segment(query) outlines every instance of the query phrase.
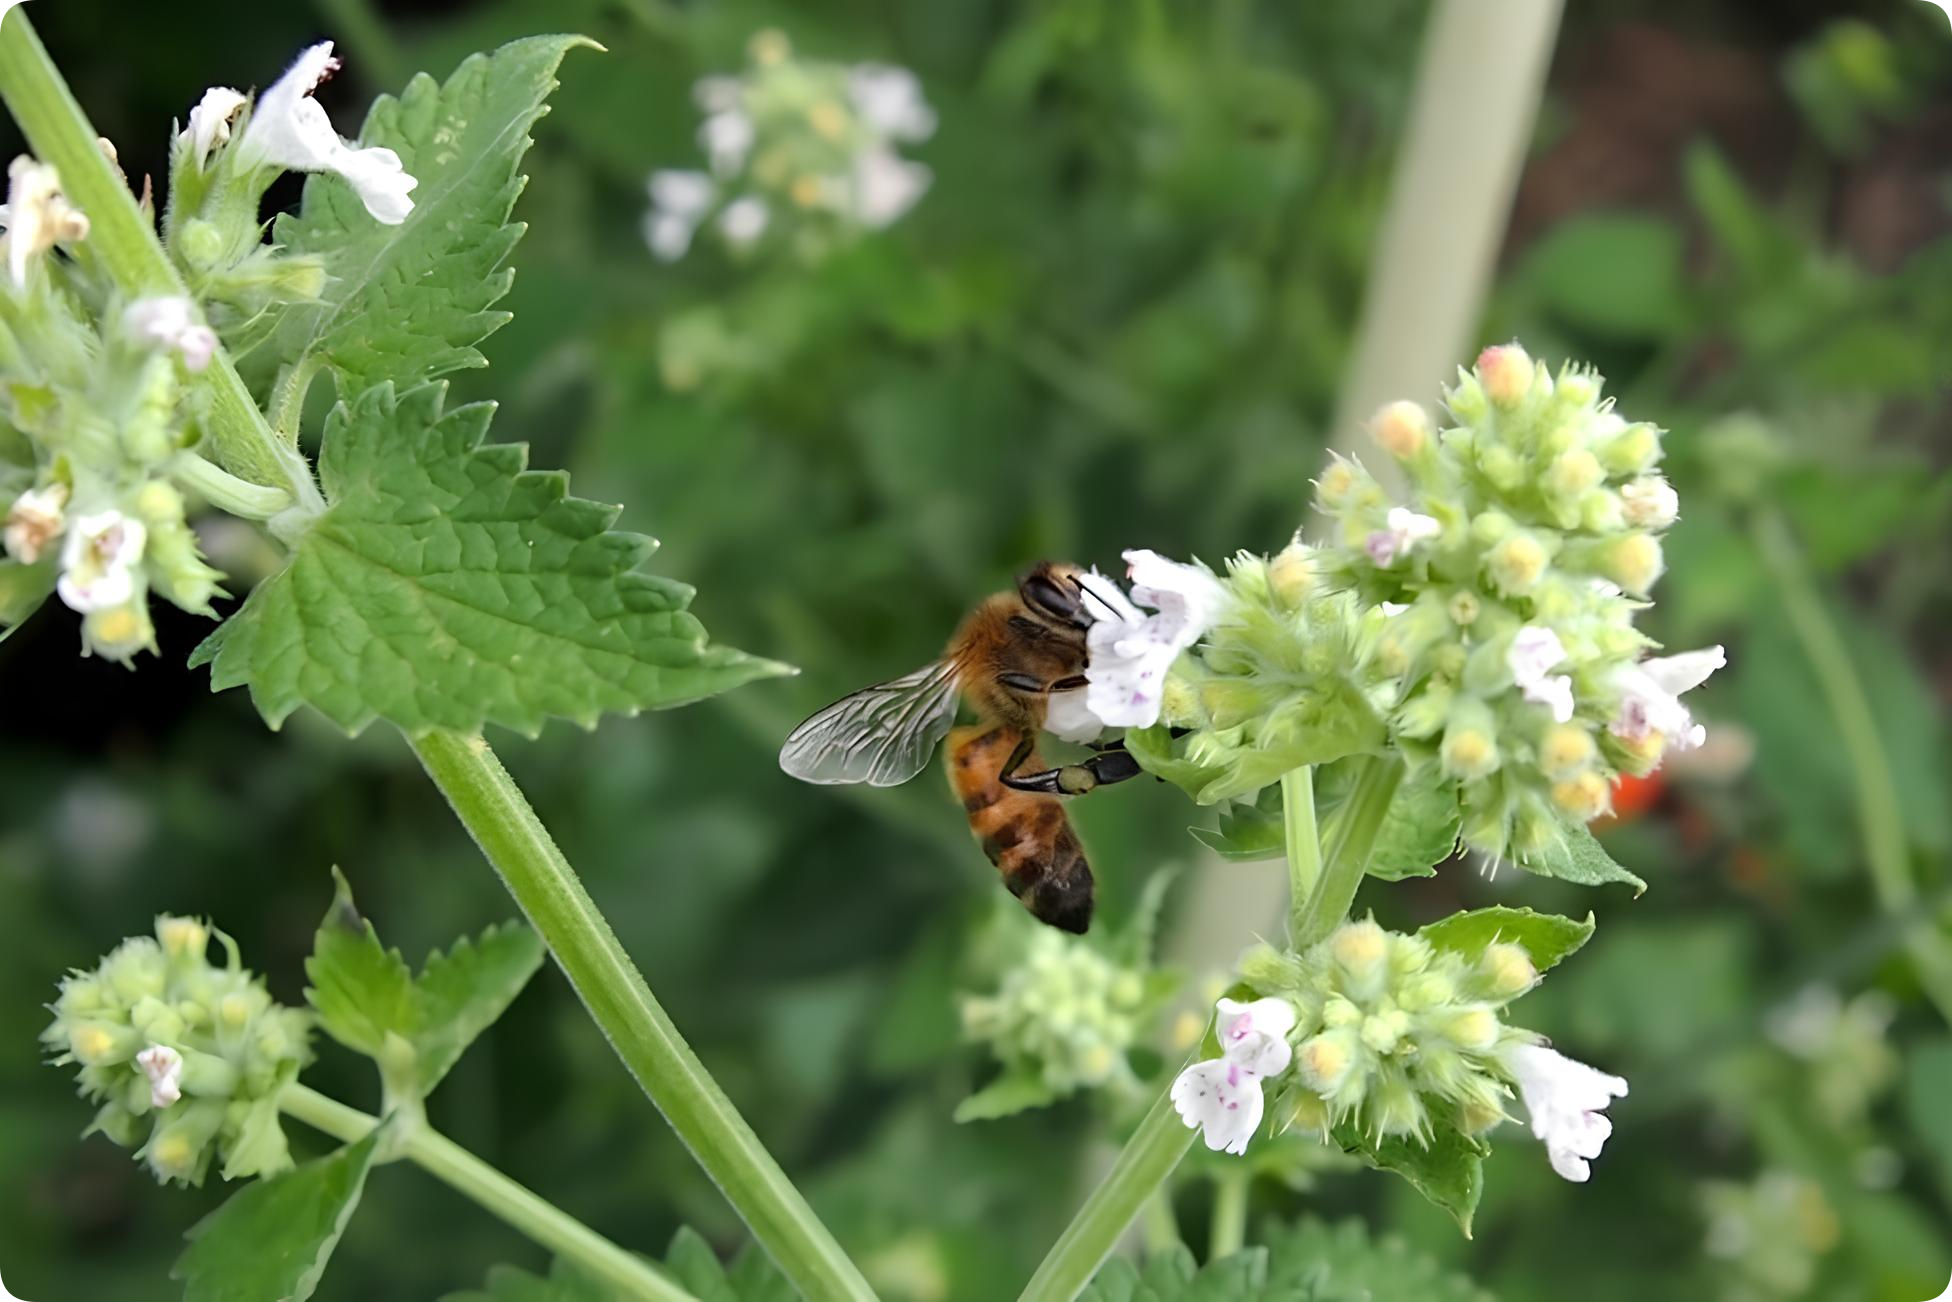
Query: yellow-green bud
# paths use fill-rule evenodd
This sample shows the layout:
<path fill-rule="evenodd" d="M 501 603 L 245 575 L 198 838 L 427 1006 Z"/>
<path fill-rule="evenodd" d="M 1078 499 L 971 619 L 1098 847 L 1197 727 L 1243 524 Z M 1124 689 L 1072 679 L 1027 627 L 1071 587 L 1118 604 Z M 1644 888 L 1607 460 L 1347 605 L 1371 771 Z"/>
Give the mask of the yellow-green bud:
<path fill-rule="evenodd" d="M 1500 764 L 1495 723 L 1488 707 L 1476 697 L 1460 696 L 1453 703 L 1439 755 L 1445 771 L 1449 776 L 1465 781 L 1476 781 L 1496 771 Z"/>
<path fill-rule="evenodd" d="M 776 28 L 764 28 L 753 34 L 749 40 L 747 49 L 749 57 L 754 64 L 764 68 L 785 62 L 792 54 L 791 42 L 784 32 Z"/>
<path fill-rule="evenodd" d="M 1370 430 L 1377 443 L 1393 456 L 1406 461 L 1418 457 L 1429 444 L 1432 432 L 1429 417 L 1418 403 L 1401 400 L 1384 405 L 1372 419 Z"/>
<path fill-rule="evenodd" d="M 1595 772 L 1587 771 L 1556 783 L 1552 790 L 1553 802 L 1561 811 L 1582 822 L 1590 821 L 1606 811 L 1609 804 L 1610 789 L 1605 779 Z"/>
<path fill-rule="evenodd" d="M 1524 595 L 1534 588 L 1544 573 L 1549 559 L 1546 549 L 1534 535 L 1520 532 L 1506 537 L 1492 549 L 1487 559 L 1487 566 L 1493 583 L 1506 595 Z"/>
<path fill-rule="evenodd" d="M 1594 454 L 1583 448 L 1575 448 L 1559 455 L 1552 463 L 1547 472 L 1546 478 L 1548 490 L 1568 499 L 1576 498 L 1599 485 L 1604 479 L 1604 471 Z"/>
<path fill-rule="evenodd" d="M 193 958 L 201 961 L 206 954 L 209 938 L 208 926 L 194 918 L 163 915 L 156 918 L 154 926 L 156 936 L 164 952 L 172 958 Z"/>
<path fill-rule="evenodd" d="M 1596 747 L 1591 735 L 1586 729 L 1574 724 L 1559 724 L 1549 728 L 1539 744 L 1539 760 L 1541 769 L 1547 776 L 1556 780 L 1566 778 L 1587 768 L 1596 758 Z"/>
<path fill-rule="evenodd" d="M 1387 954 L 1388 934 L 1371 919 L 1345 924 L 1330 937 L 1331 952 L 1344 971 L 1353 979 L 1360 981 L 1375 973 Z"/>
<path fill-rule="evenodd" d="M 1481 603 L 1477 595 L 1468 589 L 1459 589 L 1450 598 L 1447 604 L 1447 613 L 1454 624 L 1461 628 L 1469 626 L 1475 622 L 1481 612 Z"/>
<path fill-rule="evenodd" d="M 1330 1033 L 1316 1036 L 1301 1044 L 1296 1056 L 1296 1065 L 1303 1081 L 1319 1095 L 1333 1095 L 1348 1076 L 1353 1060 L 1351 1049 L 1342 1035 Z"/>
<path fill-rule="evenodd" d="M 1610 476 L 1619 477 L 1641 474 L 1649 470 L 1659 461 L 1661 451 L 1659 434 L 1655 426 L 1643 422 L 1627 425 L 1609 414 L 1604 424 L 1616 427 L 1601 435 L 1595 444 L 1596 455 Z"/>
<path fill-rule="evenodd" d="M 139 594 L 119 606 L 93 610 L 84 615 L 82 623 L 83 655 L 95 655 L 125 663 L 144 650 L 154 651 L 154 631 L 143 595 Z"/>
<path fill-rule="evenodd" d="M 1316 579 L 1313 549 L 1296 540 L 1268 562 L 1266 576 L 1270 591 L 1277 602 L 1290 609 L 1298 608 L 1315 586 Z"/>
<path fill-rule="evenodd" d="M 1662 549 L 1658 540 L 1649 534 L 1635 533 L 1620 537 L 1607 548 L 1603 557 L 1603 573 L 1631 595 L 1645 595 L 1661 575 L 1663 567 Z"/>
<path fill-rule="evenodd" d="M 1482 512 L 1472 519 L 1470 528 L 1473 541 L 1483 547 L 1491 547 L 1509 535 L 1516 526 L 1511 517 L 1500 511 Z"/>
<path fill-rule="evenodd" d="M 186 264 L 193 268 L 207 270 L 214 267 L 224 258 L 226 241 L 223 234 L 215 224 L 202 218 L 192 218 L 177 225 L 171 242 Z"/>
<path fill-rule="evenodd" d="M 1333 510 L 1338 509 L 1347 503 L 1358 482 L 1357 472 L 1352 464 L 1339 457 L 1332 459 L 1316 481 L 1317 497 L 1320 504 L 1326 509 Z"/>
<path fill-rule="evenodd" d="M 1518 406 L 1530 392 L 1534 382 L 1535 365 L 1523 346 L 1513 343 L 1487 348 L 1478 357 L 1475 370 L 1486 395 L 1494 406 L 1508 410 Z"/>
<path fill-rule="evenodd" d="M 1466 1006 L 1453 1011 L 1442 1023 L 1441 1030 L 1446 1037 L 1463 1049 L 1481 1051 L 1491 1048 L 1498 1039 L 1502 1028 L 1497 1015 L 1489 1008 L 1482 1006 Z"/>

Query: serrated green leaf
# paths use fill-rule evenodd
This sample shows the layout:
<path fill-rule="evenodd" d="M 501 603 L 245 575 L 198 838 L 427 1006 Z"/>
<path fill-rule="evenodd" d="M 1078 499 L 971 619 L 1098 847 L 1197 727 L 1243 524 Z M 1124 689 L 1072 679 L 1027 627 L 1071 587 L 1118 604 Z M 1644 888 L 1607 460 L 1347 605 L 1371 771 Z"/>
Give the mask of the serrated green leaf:
<path fill-rule="evenodd" d="M 1142 1268 L 1125 1259 L 1109 1260 L 1079 1297 L 1079 1302 L 1411 1302 L 1493 1302 L 1489 1294 L 1398 1239 L 1373 1240 L 1359 1220 L 1330 1225 L 1309 1218 L 1295 1226 L 1274 1231 L 1264 1245 L 1251 1247 L 1199 1268 L 1187 1248 L 1178 1244 L 1148 1260 Z"/>
<path fill-rule="evenodd" d="M 603 711 L 635 712 L 687 703 L 786 668 L 708 643 L 702 626 L 686 610 L 690 588 L 637 570 L 655 544 L 640 535 L 610 530 L 619 509 L 568 496 L 566 475 L 524 470 L 524 447 L 482 444 L 492 408 L 478 404 L 443 413 L 445 386 L 436 382 L 397 396 L 384 384 L 335 409 L 327 424 L 319 468 L 331 506 L 300 540 L 286 569 L 256 586 L 245 605 L 193 652 L 191 664 L 210 663 L 214 690 L 247 683 L 261 715 L 275 728 L 301 704 L 310 704 L 351 733 L 380 717 L 412 733 L 439 727 L 472 733 L 490 721 L 533 735 L 553 715 L 592 726 Z"/>
<path fill-rule="evenodd" d="M 267 382 L 278 366 L 325 364 L 337 377 L 340 395 L 350 397 L 386 379 L 402 387 L 485 362 L 475 346 L 509 318 L 490 309 L 509 290 L 514 271 L 504 265 L 525 227 L 508 219 L 525 182 L 519 168 L 563 57 L 572 47 L 595 44 L 579 36 L 543 36 L 514 41 L 489 54 L 472 55 L 442 84 L 422 73 L 399 96 L 376 100 L 360 134 L 362 145 L 393 148 L 417 182 L 412 213 L 398 226 L 381 225 L 369 215 L 349 184 L 324 172 L 307 178 L 300 210 L 277 221 L 274 240 L 292 253 L 322 256 L 330 279 L 318 301 L 287 307 L 268 339 L 247 358 L 254 377 Z"/>
<path fill-rule="evenodd" d="M 1648 889 L 1644 881 L 1615 862 L 1584 825 L 1571 825 L 1563 828 L 1560 842 L 1528 857 L 1520 857 L 1517 861 L 1520 867 L 1532 873 L 1584 885 L 1631 884 L 1637 897 Z"/>
<path fill-rule="evenodd" d="M 1286 849 L 1281 794 L 1278 785 L 1264 788 L 1252 802 L 1233 802 L 1221 807 L 1216 828 L 1193 827 L 1189 829 L 1194 838 L 1224 859 L 1234 862 L 1249 862 L 1283 857 Z"/>
<path fill-rule="evenodd" d="M 1365 869 L 1369 876 L 1389 880 L 1435 875 L 1435 866 L 1454 854 L 1462 821 L 1455 783 L 1446 780 L 1433 765 L 1404 782 L 1394 797 Z"/>
<path fill-rule="evenodd" d="M 957 1107 L 952 1118 L 958 1123 L 998 1119 L 1031 1109 L 1047 1106 L 1055 1101 L 1056 1095 L 1042 1079 L 1024 1071 L 1015 1070 L 1007 1072 L 965 1099 Z"/>
<path fill-rule="evenodd" d="M 1516 943 L 1526 949 L 1536 970 L 1544 972 L 1584 945 L 1594 932 L 1596 923 L 1591 913 L 1581 922 L 1558 915 L 1537 913 L 1531 909 L 1495 906 L 1459 913 L 1421 928 L 1418 934 L 1437 947 L 1452 950 L 1473 960 L 1494 942 Z"/>
<path fill-rule="evenodd" d="M 445 954 L 433 953 L 416 979 L 399 951 L 384 947 L 370 921 L 359 914 L 346 879 L 334 868 L 335 898 L 316 934 L 313 954 L 307 959 L 308 997 L 327 1033 L 351 1049 L 378 1060 L 390 1088 L 424 1098 L 439 1083 L 469 1045 L 498 1018 L 540 966 L 545 951 L 539 937 L 517 922 L 490 927 L 476 940 L 461 939 Z"/>
<path fill-rule="evenodd" d="M 358 1204 L 381 1128 L 377 1128 L 365 1138 L 329 1156 L 244 1187 L 189 1232 L 190 1245 L 172 1267 L 171 1278 L 185 1283 L 184 1302 L 302 1302 L 313 1295 L 332 1253 Z"/>
<path fill-rule="evenodd" d="M 618 1295 L 614 1290 L 585 1274 L 569 1263 L 559 1259 L 554 1262 L 549 1276 L 544 1278 L 511 1266 L 496 1266 L 489 1271 L 484 1289 L 446 1295 L 440 1302 L 612 1302 Z"/>
<path fill-rule="evenodd" d="M 388 1034 L 409 1038 L 415 1022 L 412 973 L 400 953 L 382 946 L 370 921 L 358 912 L 344 874 L 334 867 L 334 900 L 315 934 L 313 953 L 304 964 L 310 985 L 306 993 L 323 1029 L 346 1047 L 375 1059 L 385 1053 Z"/>
<path fill-rule="evenodd" d="M 1403 1136 L 1370 1137 L 1351 1121 L 1335 1128 L 1331 1137 L 1346 1152 L 1357 1156 L 1375 1169 L 1394 1172 L 1407 1180 L 1424 1197 L 1453 1216 L 1467 1238 L 1471 1235 L 1473 1217 L 1482 1193 L 1482 1160 L 1489 1150 L 1485 1144 L 1454 1129 L 1438 1129 L 1428 1146 Z"/>
<path fill-rule="evenodd" d="M 458 940 L 448 952 L 430 955 L 414 987 L 415 1014 L 419 1029 L 416 1038 L 422 1091 L 430 1092 L 472 1042 L 499 1018 L 541 965 L 547 951 L 541 939 L 528 926 L 514 922 L 490 926 L 478 938 Z"/>

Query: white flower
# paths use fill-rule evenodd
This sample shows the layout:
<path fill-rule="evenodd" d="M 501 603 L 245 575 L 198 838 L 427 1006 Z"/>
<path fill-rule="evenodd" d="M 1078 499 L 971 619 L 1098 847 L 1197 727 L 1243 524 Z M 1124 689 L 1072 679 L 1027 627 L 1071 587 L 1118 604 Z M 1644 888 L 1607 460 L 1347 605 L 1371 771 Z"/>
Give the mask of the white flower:
<path fill-rule="evenodd" d="M 746 196 L 731 202 L 719 216 L 718 227 L 725 240 L 736 248 L 748 247 L 762 236 L 769 222 L 770 212 L 763 200 L 752 196 Z"/>
<path fill-rule="evenodd" d="M 1086 703 L 1091 713 L 1109 727 L 1147 727 L 1157 721 L 1165 675 L 1182 650 L 1196 641 L 1216 618 L 1225 599 L 1225 589 L 1205 567 L 1175 563 L 1146 549 L 1124 552 L 1133 584 L 1131 600 L 1112 582 L 1094 572 L 1083 579 L 1086 609 L 1094 620 L 1087 633 Z M 1154 608 L 1156 614 L 1143 615 L 1132 599 Z"/>
<path fill-rule="evenodd" d="M 849 74 L 849 94 L 856 111 L 867 126 L 881 136 L 906 141 L 922 141 L 933 135 L 938 120 L 923 96 L 919 80 L 910 70 L 890 65 L 862 64 L 854 67 Z"/>
<path fill-rule="evenodd" d="M 1072 689 L 1050 694 L 1047 699 L 1045 730 L 1063 740 L 1076 743 L 1094 741 L 1103 730 L 1104 724 L 1089 708 L 1087 689 Z"/>
<path fill-rule="evenodd" d="M 65 523 L 63 511 L 68 495 L 65 485 L 53 484 L 43 489 L 33 489 L 22 493 L 11 506 L 5 519 L 4 542 L 7 553 L 22 564 L 32 564 L 38 561 L 45 546 L 61 533 Z"/>
<path fill-rule="evenodd" d="M 135 592 L 135 569 L 142 559 L 147 533 L 141 521 L 111 510 L 77 517 L 67 535 L 61 562 L 63 571 L 57 583 L 58 595 L 72 609 L 83 614 L 125 604 Z"/>
<path fill-rule="evenodd" d="M 135 1061 L 151 1084 L 151 1105 L 157 1109 L 168 1108 L 181 1098 L 181 1080 L 184 1065 L 182 1057 L 176 1050 L 162 1044 L 152 1044 L 136 1055 Z"/>
<path fill-rule="evenodd" d="M 217 336 L 211 328 L 196 320 L 191 301 L 183 296 L 164 296 L 141 299 L 130 305 L 123 317 L 124 329 L 136 340 L 151 347 L 179 352 L 190 372 L 200 372 L 208 365 L 218 345 Z"/>
<path fill-rule="evenodd" d="M 853 167 L 853 215 L 861 224 L 871 229 L 881 229 L 891 224 L 912 207 L 930 185 L 933 175 L 926 165 L 905 160 L 887 146 L 872 146 L 856 155 Z"/>
<path fill-rule="evenodd" d="M 1552 630 L 1541 626 L 1528 625 L 1519 629 L 1507 654 L 1507 664 L 1525 700 L 1548 706 L 1555 721 L 1562 723 L 1569 721 L 1574 711 L 1571 678 L 1565 675 L 1550 675 L 1549 671 L 1567 658 L 1561 641 Z"/>
<path fill-rule="evenodd" d="M 1387 567 L 1414 548 L 1417 543 L 1436 537 L 1442 532 L 1442 526 L 1435 518 L 1395 506 L 1386 515 L 1386 528 L 1371 533 L 1366 541 L 1365 548 L 1371 560 L 1379 567 Z"/>
<path fill-rule="evenodd" d="M 10 164 L 6 225 L 9 270 L 15 285 L 24 289 L 30 260 L 60 243 L 83 240 L 90 230 L 87 216 L 69 204 L 61 190 L 57 170 L 23 154 Z"/>
<path fill-rule="evenodd" d="M 644 219 L 644 236 L 656 257 L 663 261 L 674 261 L 684 255 L 698 226 L 716 200 L 716 185 L 704 172 L 666 169 L 653 172 L 647 186 L 653 207 Z"/>
<path fill-rule="evenodd" d="M 1700 746 L 1706 737 L 1706 728 L 1693 722 L 1691 712 L 1680 702 L 1680 695 L 1704 683 L 1713 672 L 1727 664 L 1723 647 L 1715 646 L 1701 650 L 1647 659 L 1619 668 L 1612 681 L 1621 695 L 1618 712 L 1610 727 L 1615 736 L 1638 743 L 1658 731 L 1671 749 L 1686 750 Z"/>
<path fill-rule="evenodd" d="M 1217 1003 L 1217 1034 L 1225 1056 L 1259 1077 L 1275 1076 L 1286 1070 L 1292 1060 L 1292 1050 L 1285 1038 L 1295 1024 L 1298 1017 L 1292 1004 L 1282 999 L 1264 998 L 1245 1004 L 1222 997 Z"/>
<path fill-rule="evenodd" d="M 1619 490 L 1624 520 L 1634 527 L 1660 529 L 1672 525 L 1678 516 L 1678 495 L 1665 478 L 1650 476 L 1625 483 Z"/>
<path fill-rule="evenodd" d="M 187 126 L 179 135 L 178 141 L 191 149 L 199 171 L 204 168 L 213 149 L 229 140 L 232 122 L 248 102 L 248 97 L 233 88 L 219 86 L 207 89 L 198 104 L 191 109 Z"/>
<path fill-rule="evenodd" d="M 1261 999 L 1245 1004 L 1225 998 L 1218 1001 L 1218 1033 L 1224 1056 L 1187 1066 L 1177 1077 L 1169 1093 L 1176 1110 L 1188 1128 L 1201 1128 L 1208 1149 L 1241 1154 L 1259 1126 L 1265 1109 L 1261 1081 L 1287 1070 L 1293 1053 L 1285 1038 L 1297 1019 L 1293 1007 L 1282 999 Z"/>
<path fill-rule="evenodd" d="M 700 147 L 706 152 L 712 173 L 723 176 L 739 172 L 755 140 L 755 127 L 750 117 L 740 109 L 728 108 L 708 115 L 698 129 L 697 138 Z"/>
<path fill-rule="evenodd" d="M 1546 1144 L 1553 1170 L 1567 1181 L 1584 1182 L 1590 1177 L 1590 1160 L 1598 1156 L 1613 1127 L 1602 1113 L 1613 1098 L 1626 1096 L 1629 1084 L 1622 1078 L 1608 1075 L 1542 1045 L 1517 1044 L 1505 1051 L 1504 1061 L 1517 1085 L 1534 1135 Z"/>
<path fill-rule="evenodd" d="M 311 96 L 318 86 L 341 66 L 332 53 L 332 42 L 323 42 L 304 49 L 290 69 L 258 98 L 235 149 L 242 167 L 268 165 L 313 172 L 330 171 L 347 179 L 370 214 L 382 224 L 399 225 L 414 208 L 409 193 L 418 183 L 393 150 L 382 147 L 356 148 L 338 135 L 324 109 Z"/>

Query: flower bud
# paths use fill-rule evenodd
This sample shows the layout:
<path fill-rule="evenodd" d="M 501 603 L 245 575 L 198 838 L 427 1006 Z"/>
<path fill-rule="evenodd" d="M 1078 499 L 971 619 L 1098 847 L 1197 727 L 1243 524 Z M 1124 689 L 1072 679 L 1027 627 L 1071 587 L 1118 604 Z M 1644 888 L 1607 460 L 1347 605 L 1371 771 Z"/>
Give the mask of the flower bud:
<path fill-rule="evenodd" d="M 210 935 L 209 928 L 199 919 L 162 915 L 155 919 L 155 934 L 165 954 L 174 959 L 192 959 L 202 963 L 206 955 Z"/>
<path fill-rule="evenodd" d="M 1549 559 L 1546 550 L 1535 536 L 1529 533 L 1512 533 L 1492 549 L 1487 559 L 1487 569 L 1494 585 L 1505 595 L 1523 595 L 1531 591 L 1544 573 Z"/>
<path fill-rule="evenodd" d="M 1619 426 L 1604 433 L 1596 440 L 1594 450 L 1601 464 L 1610 476 L 1618 477 L 1642 474 L 1657 464 L 1661 455 L 1660 437 L 1656 427 L 1644 422 L 1628 425 L 1613 416 L 1607 424 Z"/>
<path fill-rule="evenodd" d="M 197 216 L 182 222 L 174 229 L 172 241 L 175 249 L 191 269 L 208 271 L 215 268 L 226 256 L 227 242 L 221 230 L 213 222 Z"/>
<path fill-rule="evenodd" d="M 1440 1024 L 1440 1029 L 1445 1036 L 1460 1048 L 1479 1051 L 1489 1050 L 1495 1045 L 1502 1031 L 1501 1024 L 1494 1010 L 1480 1005 L 1461 1007 L 1451 1012 Z"/>
<path fill-rule="evenodd" d="M 1635 532 L 1619 538 L 1608 547 L 1602 556 L 1602 573 L 1629 594 L 1643 595 L 1649 591 L 1662 572 L 1663 558 L 1661 545 L 1652 535 Z"/>
<path fill-rule="evenodd" d="M 1474 623 L 1481 611 L 1481 602 L 1476 594 L 1467 589 L 1459 589 L 1449 599 L 1446 606 L 1447 612 L 1453 623 L 1461 628 L 1468 627 Z"/>
<path fill-rule="evenodd" d="M 1397 459 L 1408 461 L 1420 456 L 1429 444 L 1432 433 L 1429 417 L 1418 403 L 1407 401 L 1396 401 L 1383 406 L 1372 419 L 1370 429 L 1377 443 Z"/>
<path fill-rule="evenodd" d="M 1476 697 L 1460 696 L 1453 703 L 1440 751 L 1445 774 L 1466 782 L 1479 780 L 1496 771 L 1500 764 L 1495 723 L 1489 709 Z"/>
<path fill-rule="evenodd" d="M 1289 609 L 1297 609 L 1315 587 L 1316 579 L 1313 549 L 1296 540 L 1267 563 L 1266 576 L 1270 591 L 1275 600 Z"/>
<path fill-rule="evenodd" d="M 1368 1116 L 1376 1132 L 1385 1135 L 1422 1135 L 1428 1128 L 1427 1112 L 1420 1097 L 1408 1079 L 1395 1074 L 1383 1075 L 1368 1102 Z"/>
<path fill-rule="evenodd" d="M 1318 1096 L 1327 1097 L 1338 1092 L 1348 1076 L 1353 1064 L 1353 1053 L 1344 1032 L 1330 1032 L 1313 1037 L 1301 1045 L 1295 1057 L 1295 1065 L 1302 1079 Z"/>
<path fill-rule="evenodd" d="M 139 1155 L 146 1160 L 159 1181 L 193 1185 L 200 1184 L 212 1154 L 212 1142 L 225 1121 L 226 1106 L 221 1100 L 199 1101 L 163 1112 L 152 1136 Z"/>
<path fill-rule="evenodd" d="M 1329 938 L 1331 950 L 1337 962 L 1350 979 L 1359 982 L 1367 981 L 1379 968 L 1386 955 L 1387 935 L 1372 919 L 1345 924 Z"/>
<path fill-rule="evenodd" d="M 121 605 L 88 611 L 83 617 L 82 628 L 83 656 L 96 655 L 125 664 L 141 651 L 155 652 L 154 632 L 144 596 L 139 594 Z"/>
<path fill-rule="evenodd" d="M 36 563 L 50 543 L 61 534 L 65 526 L 64 507 L 68 497 L 67 486 L 54 482 L 43 489 L 28 490 L 15 499 L 6 516 L 4 530 L 4 542 L 7 553 L 16 561 L 29 565 Z"/>
<path fill-rule="evenodd" d="M 1659 530 L 1670 526 L 1678 516 L 1678 495 L 1663 477 L 1649 476 L 1623 484 L 1619 491 L 1623 520 L 1632 527 Z"/>
<path fill-rule="evenodd" d="M 1593 453 L 1582 447 L 1565 451 L 1556 457 L 1546 472 L 1545 483 L 1548 492 L 1566 499 L 1575 499 L 1601 484 L 1605 476 L 1599 461 Z"/>
<path fill-rule="evenodd" d="M 1606 780 L 1596 773 L 1588 771 L 1557 783 L 1552 788 L 1553 803 L 1564 813 L 1581 822 L 1588 822 L 1605 812 L 1609 803 L 1610 789 Z"/>
<path fill-rule="evenodd" d="M 1475 369 L 1486 395 L 1494 406 L 1508 411 L 1520 404 L 1529 393 L 1534 382 L 1535 365 L 1524 348 L 1514 343 L 1486 348 L 1478 357 Z"/>
<path fill-rule="evenodd" d="M 1584 770 L 1595 761 L 1597 750 L 1591 735 L 1586 729 L 1574 724 L 1559 724 L 1548 729 L 1539 745 L 1539 760 L 1541 771 L 1550 778 L 1562 780 Z"/>

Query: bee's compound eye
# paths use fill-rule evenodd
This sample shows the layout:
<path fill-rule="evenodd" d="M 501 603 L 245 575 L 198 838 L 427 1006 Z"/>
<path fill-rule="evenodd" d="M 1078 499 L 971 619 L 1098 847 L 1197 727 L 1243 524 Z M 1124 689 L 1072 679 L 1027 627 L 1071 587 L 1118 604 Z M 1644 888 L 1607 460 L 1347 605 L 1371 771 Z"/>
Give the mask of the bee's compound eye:
<path fill-rule="evenodd" d="M 1025 576 L 1019 584 L 1019 593 L 1026 604 L 1057 621 L 1080 628 L 1088 626 L 1092 620 L 1083 608 L 1075 585 L 1061 582 L 1042 570 L 1037 570 Z"/>

